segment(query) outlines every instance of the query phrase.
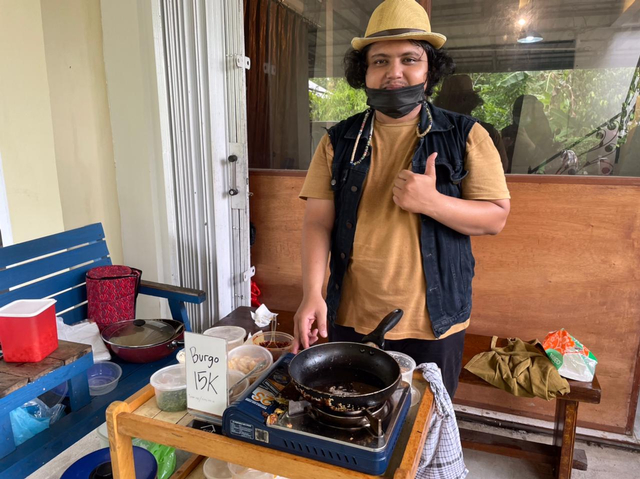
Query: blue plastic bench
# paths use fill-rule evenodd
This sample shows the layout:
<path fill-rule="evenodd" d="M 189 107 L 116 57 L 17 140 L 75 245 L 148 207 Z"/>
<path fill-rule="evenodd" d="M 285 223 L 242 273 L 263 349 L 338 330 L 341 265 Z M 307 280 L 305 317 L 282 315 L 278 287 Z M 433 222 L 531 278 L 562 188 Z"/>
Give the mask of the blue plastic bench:
<path fill-rule="evenodd" d="M 114 356 L 112 360 L 122 367 L 123 373 L 116 389 L 105 396 L 89 397 L 85 371 L 92 363 L 92 354 L 85 353 L 73 361 L 0 398 L 0 478 L 24 478 L 70 446 L 104 422 L 106 409 L 111 402 L 127 398 L 147 384 L 153 372 L 175 361 L 175 354 L 154 363 L 136 364 L 123 362 Z M 68 325 L 87 318 L 85 275 L 89 269 L 111 263 L 102 225 L 98 223 L 69 231 L 6 247 L 0 249 L 0 307 L 18 299 L 32 299 L 50 297 L 57 299 L 56 310 Z M 17 447 L 14 445 L 8 413 L 17 406 L 57 386 L 63 381 L 68 381 L 71 412 L 44 431 Z M 186 331 L 191 330 L 184 302 L 199 304 L 206 300 L 206 295 L 203 291 L 150 282 L 142 280 L 139 293 L 168 299 L 173 319 L 184 322 Z"/>

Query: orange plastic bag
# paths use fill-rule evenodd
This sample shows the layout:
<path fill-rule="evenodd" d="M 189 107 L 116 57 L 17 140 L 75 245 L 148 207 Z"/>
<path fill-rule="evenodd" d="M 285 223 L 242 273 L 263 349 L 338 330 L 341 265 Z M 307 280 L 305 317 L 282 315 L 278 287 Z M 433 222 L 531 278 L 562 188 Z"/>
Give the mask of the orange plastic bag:
<path fill-rule="evenodd" d="M 560 375 L 566 378 L 587 382 L 592 381 L 598 361 L 592 352 L 564 329 L 552 332 L 546 336 L 543 342 L 543 346 L 547 355 L 558 371 Z"/>

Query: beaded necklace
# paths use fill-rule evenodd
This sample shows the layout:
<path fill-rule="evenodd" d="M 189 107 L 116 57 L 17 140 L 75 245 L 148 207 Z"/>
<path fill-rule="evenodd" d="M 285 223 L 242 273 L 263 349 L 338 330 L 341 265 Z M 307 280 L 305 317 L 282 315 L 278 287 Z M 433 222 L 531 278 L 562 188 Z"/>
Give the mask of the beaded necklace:
<path fill-rule="evenodd" d="M 419 129 L 419 123 L 416 127 L 416 133 L 419 139 L 425 136 L 431 131 L 433 123 L 432 115 L 431 114 L 430 109 L 427 104 L 427 102 L 423 102 L 423 108 L 425 108 L 427 113 L 428 120 L 428 124 L 425 130 L 421 133 Z"/>
<path fill-rule="evenodd" d="M 361 163 L 366 157 L 371 147 L 374 125 L 374 118 L 372 121 L 370 130 L 364 152 L 358 161 L 354 161 L 358 144 L 364 130 L 367 121 L 371 115 L 373 109 L 367 109 L 365 115 L 357 136 L 350 160 L 350 165 L 355 166 Z M 419 139 L 423 137 L 431 130 L 433 122 L 431 112 L 425 101 L 422 107 L 426 109 L 428 120 L 428 124 L 426 129 L 422 132 L 420 132 L 419 125 L 416 125 L 416 133 Z"/>
<path fill-rule="evenodd" d="M 371 115 L 372 109 L 368 109 L 365 113 L 365 115 L 361 126 L 356 139 L 355 145 L 352 152 L 350 163 L 353 166 L 360 164 L 366 157 L 369 151 L 372 139 L 374 122 L 373 119 L 371 126 L 366 146 L 362 156 L 358 161 L 354 162 L 356 152 L 359 141 L 361 137 L 367 121 L 370 115 Z"/>

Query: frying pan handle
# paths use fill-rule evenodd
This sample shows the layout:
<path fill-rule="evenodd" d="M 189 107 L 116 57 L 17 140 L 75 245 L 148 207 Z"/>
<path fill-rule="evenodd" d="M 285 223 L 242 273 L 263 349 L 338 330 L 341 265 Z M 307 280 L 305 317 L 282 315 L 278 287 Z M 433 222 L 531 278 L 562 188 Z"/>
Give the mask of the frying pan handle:
<path fill-rule="evenodd" d="M 403 310 L 397 309 L 387 315 L 379 324 L 374 331 L 364 337 L 361 342 L 364 343 L 370 343 L 379 348 L 384 349 L 385 342 L 384 338 L 385 334 L 397 325 L 403 315 Z"/>

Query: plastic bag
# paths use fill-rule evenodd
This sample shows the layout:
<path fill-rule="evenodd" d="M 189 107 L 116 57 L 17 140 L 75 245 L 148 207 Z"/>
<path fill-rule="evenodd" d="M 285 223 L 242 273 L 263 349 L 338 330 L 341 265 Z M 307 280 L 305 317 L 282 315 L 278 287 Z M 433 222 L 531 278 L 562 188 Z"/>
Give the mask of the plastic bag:
<path fill-rule="evenodd" d="M 15 446 L 19 445 L 41 432 L 49 428 L 50 424 L 55 423 L 58 419 L 64 415 L 64 406 L 60 403 L 50 408 L 41 399 L 35 399 L 26 403 L 10 412 L 10 420 L 14 438 Z"/>
<path fill-rule="evenodd" d="M 560 375 L 566 378 L 575 380 L 588 382 L 593 380 L 598 360 L 589 349 L 568 333 L 564 328 L 550 333 L 544 339 L 543 346 L 547 355 L 558 371 Z"/>
<path fill-rule="evenodd" d="M 96 323 L 87 320 L 70 325 L 65 324 L 61 318 L 57 318 L 57 323 L 58 339 L 91 345 L 92 347 L 94 362 L 101 361 L 107 361 L 112 358 L 103 341 Z"/>
<path fill-rule="evenodd" d="M 132 441 L 133 445 L 142 447 L 152 453 L 152 454 L 156 459 L 158 466 L 157 479 L 168 479 L 174 472 L 176 464 L 176 459 L 175 448 L 140 439 L 134 438 Z"/>

